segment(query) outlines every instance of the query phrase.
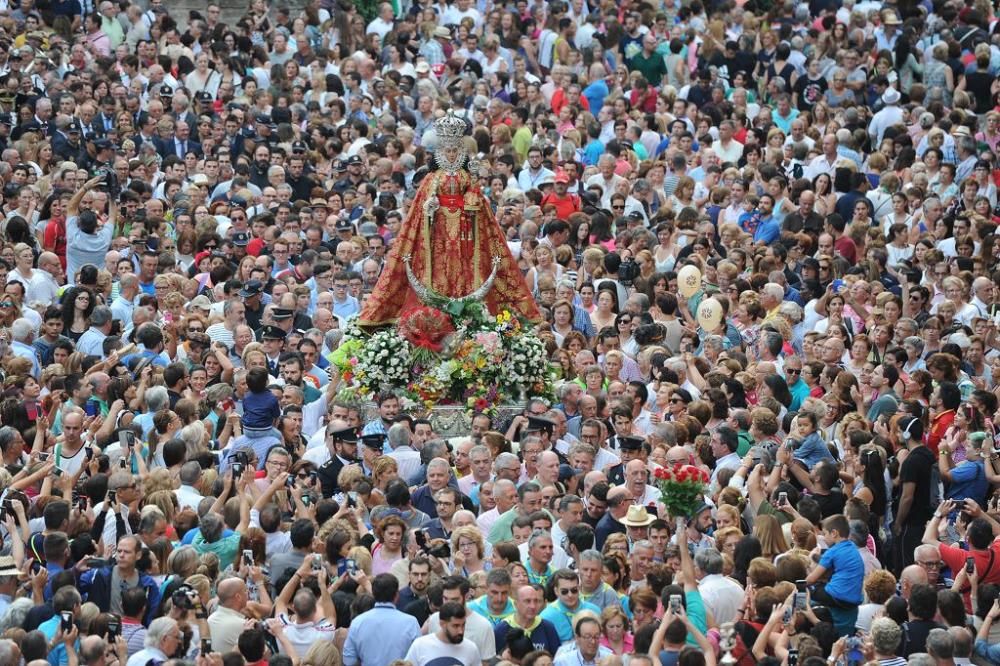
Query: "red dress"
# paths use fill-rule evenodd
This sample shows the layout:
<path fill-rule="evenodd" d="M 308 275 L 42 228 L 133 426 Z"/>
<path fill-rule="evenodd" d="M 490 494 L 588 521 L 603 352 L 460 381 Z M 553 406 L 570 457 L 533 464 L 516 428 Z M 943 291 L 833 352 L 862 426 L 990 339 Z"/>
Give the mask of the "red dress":
<path fill-rule="evenodd" d="M 488 279 L 493 269 L 494 257 L 499 260 L 493 286 L 484 298 L 489 313 L 496 314 L 506 308 L 536 322 L 541 320 L 539 310 L 509 249 L 502 231 L 496 221 L 489 203 L 466 170 L 453 174 L 437 171 L 424 178 L 389 253 L 386 267 L 359 317 L 359 325 L 371 327 L 395 323 L 402 312 L 423 304 L 408 281 L 404 259 L 409 256 L 412 272 L 423 286 L 445 296 L 456 298 L 468 296 Z M 424 205 L 435 197 L 438 203 L 437 209 Z"/>

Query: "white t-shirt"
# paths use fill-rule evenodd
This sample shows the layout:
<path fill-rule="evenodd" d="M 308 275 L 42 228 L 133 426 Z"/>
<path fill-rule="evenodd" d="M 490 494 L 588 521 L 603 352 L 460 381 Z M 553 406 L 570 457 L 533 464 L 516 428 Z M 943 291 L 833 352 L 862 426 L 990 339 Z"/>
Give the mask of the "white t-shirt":
<path fill-rule="evenodd" d="M 417 666 L 480 666 L 482 661 L 479 650 L 469 638 L 465 638 L 461 644 L 443 643 L 435 633 L 420 637 L 412 643 L 404 659 Z"/>
<path fill-rule="evenodd" d="M 477 613 L 469 612 L 466 619 L 465 637 L 467 641 L 472 641 L 478 649 L 483 660 L 490 660 L 496 656 L 495 636 L 490 622 Z M 433 613 L 428 620 L 428 635 L 436 634 L 440 628 L 439 613 Z"/>

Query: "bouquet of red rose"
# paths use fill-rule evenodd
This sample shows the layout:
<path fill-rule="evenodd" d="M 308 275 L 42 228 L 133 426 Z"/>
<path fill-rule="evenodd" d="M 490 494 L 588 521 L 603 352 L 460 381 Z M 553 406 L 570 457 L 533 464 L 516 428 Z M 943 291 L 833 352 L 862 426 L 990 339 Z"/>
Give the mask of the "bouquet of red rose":
<path fill-rule="evenodd" d="M 671 516 L 687 518 L 692 516 L 696 510 L 703 502 L 709 479 L 709 475 L 705 471 L 690 465 L 676 464 L 671 467 L 661 467 L 655 470 L 654 475 L 655 482 L 661 493 L 660 501 L 667 510 Z"/>
<path fill-rule="evenodd" d="M 397 329 L 400 336 L 416 347 L 438 353 L 442 351 L 444 338 L 450 334 L 455 332 L 455 328 L 450 317 L 439 310 L 425 306 L 417 306 L 403 313 L 399 320 Z"/>

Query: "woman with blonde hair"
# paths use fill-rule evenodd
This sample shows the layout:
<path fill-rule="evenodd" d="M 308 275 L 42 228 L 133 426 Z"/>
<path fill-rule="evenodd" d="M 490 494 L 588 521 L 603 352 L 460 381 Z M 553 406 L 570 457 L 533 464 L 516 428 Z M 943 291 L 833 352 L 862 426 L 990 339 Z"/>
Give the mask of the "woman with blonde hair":
<path fill-rule="evenodd" d="M 740 510 L 735 506 L 731 504 L 727 504 L 723 503 L 718 506 L 716 513 L 717 529 L 730 528 L 735 528 L 742 533 Z"/>
<path fill-rule="evenodd" d="M 468 525 L 456 529 L 451 535 L 451 544 L 453 556 L 453 573 L 468 577 L 471 573 L 483 571 L 489 568 L 489 561 L 484 561 L 485 553 L 485 547 L 481 531 L 476 527 Z"/>
<path fill-rule="evenodd" d="M 340 651 L 333 641 L 327 640 L 318 640 L 313 643 L 306 654 L 302 659 L 299 666 L 343 666 L 342 656 Z"/>
<path fill-rule="evenodd" d="M 760 542 L 763 556 L 771 560 L 775 557 L 786 552 L 789 548 L 777 519 L 773 516 L 765 514 L 757 516 L 754 521 L 753 534 Z"/>
<path fill-rule="evenodd" d="M 577 276 L 577 291 L 586 283 L 604 276 L 603 263 L 605 253 L 601 248 L 592 246 L 583 250 L 582 255 L 582 264 Z"/>
<path fill-rule="evenodd" d="M 373 491 L 377 491 L 382 497 L 389 481 L 398 478 L 398 464 L 396 460 L 388 456 L 382 456 L 376 457 L 372 464 L 371 475 L 372 479 Z"/>

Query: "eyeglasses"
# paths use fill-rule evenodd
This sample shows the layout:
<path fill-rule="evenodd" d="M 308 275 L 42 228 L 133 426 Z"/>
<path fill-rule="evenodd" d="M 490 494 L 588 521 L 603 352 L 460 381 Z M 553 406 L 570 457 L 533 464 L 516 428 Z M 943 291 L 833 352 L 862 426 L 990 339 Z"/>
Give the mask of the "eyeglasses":
<path fill-rule="evenodd" d="M 580 588 L 576 587 L 571 588 L 559 589 L 558 592 L 560 594 L 578 594 Z"/>
<path fill-rule="evenodd" d="M 785 370 L 787 374 L 801 374 L 802 370 L 800 369 L 786 368 Z"/>
<path fill-rule="evenodd" d="M 922 567 L 932 569 L 938 569 L 942 568 L 943 564 L 941 561 L 922 562 L 918 561 L 918 564 Z"/>
<path fill-rule="evenodd" d="M 614 210 L 624 210 L 625 206 L 624 205 L 620 205 L 616 206 L 617 205 L 613 205 L 610 207 Z"/>
<path fill-rule="evenodd" d="M 672 398 L 668 401 L 671 403 L 676 403 L 687 404 L 682 400 L 684 399 L 676 398 Z"/>
<path fill-rule="evenodd" d="M 210 250 L 217 249 L 217 244 L 214 243 L 210 244 L 206 244 L 203 249 Z"/>
<path fill-rule="evenodd" d="M 0 302 L 0 307 L 7 308 L 9 308 L 14 307 L 14 303 L 10 301 L 2 301 L 4 302 Z"/>

